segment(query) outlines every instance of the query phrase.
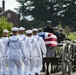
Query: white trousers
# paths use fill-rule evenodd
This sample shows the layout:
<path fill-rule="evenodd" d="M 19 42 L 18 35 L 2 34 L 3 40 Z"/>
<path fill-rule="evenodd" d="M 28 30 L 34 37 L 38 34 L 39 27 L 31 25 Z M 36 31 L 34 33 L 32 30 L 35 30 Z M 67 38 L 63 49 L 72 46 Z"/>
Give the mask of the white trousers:
<path fill-rule="evenodd" d="M 8 65 L 8 71 L 9 69 L 9 62 L 7 56 L 6 58 L 2 58 L 2 63 L 3 71 L 2 75 L 6 74 L 7 70 L 6 68 L 7 66 L 5 65 Z"/>
<path fill-rule="evenodd" d="M 0 75 L 2 75 L 2 57 L 0 57 Z"/>
<path fill-rule="evenodd" d="M 14 57 L 9 57 L 9 64 L 10 70 L 9 75 L 15 75 L 16 74 L 15 67 L 17 68 L 17 74 L 20 75 L 24 75 L 22 69 L 22 57 L 18 56 L 12 56 Z"/>
<path fill-rule="evenodd" d="M 37 62 L 36 69 L 37 67 L 37 72 L 39 75 L 42 69 L 42 57 L 37 57 Z"/>
<path fill-rule="evenodd" d="M 35 75 L 36 71 L 37 57 L 35 56 L 33 56 L 30 60 L 30 69 L 31 75 Z"/>
<path fill-rule="evenodd" d="M 30 62 L 28 58 L 25 58 L 25 60 L 22 56 L 22 60 L 24 64 L 24 75 L 29 75 L 30 71 Z"/>

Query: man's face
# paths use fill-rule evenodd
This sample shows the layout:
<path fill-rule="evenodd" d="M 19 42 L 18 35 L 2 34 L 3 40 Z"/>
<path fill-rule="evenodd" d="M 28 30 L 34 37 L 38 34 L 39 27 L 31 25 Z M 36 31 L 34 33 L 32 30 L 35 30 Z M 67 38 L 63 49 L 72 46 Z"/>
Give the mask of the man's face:
<path fill-rule="evenodd" d="M 60 33 L 64 32 L 62 31 L 64 30 L 60 30 Z"/>
<path fill-rule="evenodd" d="M 4 32 L 3 35 L 4 36 L 8 37 L 8 33 L 6 32 Z"/>
<path fill-rule="evenodd" d="M 59 32 L 59 30 L 58 29 L 54 29 L 55 32 Z"/>
<path fill-rule="evenodd" d="M 19 34 L 24 34 L 25 31 L 23 30 L 19 30 Z"/>
<path fill-rule="evenodd" d="M 51 22 L 47 22 L 47 25 L 51 25 Z"/>
<path fill-rule="evenodd" d="M 13 31 L 13 33 L 12 31 L 13 35 L 18 35 L 18 31 Z"/>
<path fill-rule="evenodd" d="M 26 34 L 27 37 L 31 37 L 32 35 L 32 33 L 28 34 Z"/>
<path fill-rule="evenodd" d="M 37 35 L 38 31 L 33 31 L 33 35 Z"/>

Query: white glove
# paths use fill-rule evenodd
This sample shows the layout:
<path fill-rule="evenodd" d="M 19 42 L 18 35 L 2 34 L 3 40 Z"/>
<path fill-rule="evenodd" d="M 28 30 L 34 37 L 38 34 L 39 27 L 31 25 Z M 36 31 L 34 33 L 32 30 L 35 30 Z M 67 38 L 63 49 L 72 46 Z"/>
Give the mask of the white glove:
<path fill-rule="evenodd" d="M 43 54 L 43 58 L 47 57 L 46 56 L 46 54 Z"/>

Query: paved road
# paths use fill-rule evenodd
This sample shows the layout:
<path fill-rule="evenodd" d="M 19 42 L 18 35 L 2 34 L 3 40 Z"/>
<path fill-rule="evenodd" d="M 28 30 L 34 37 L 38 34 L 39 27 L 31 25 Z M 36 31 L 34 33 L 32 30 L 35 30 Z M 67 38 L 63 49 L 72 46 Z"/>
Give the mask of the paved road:
<path fill-rule="evenodd" d="M 50 74 L 51 75 L 62 75 L 61 72 L 60 73 Z M 76 75 L 76 71 L 75 73 L 70 74 L 72 75 Z M 45 75 L 45 73 L 41 73 L 41 75 Z"/>
<path fill-rule="evenodd" d="M 62 73 L 60 71 L 59 73 L 49 74 L 52 75 L 62 75 Z M 41 74 L 39 75 L 46 75 L 46 74 L 41 72 Z M 72 75 L 76 75 L 76 71 L 75 73 L 70 74 Z M 9 71 L 8 73 L 5 75 L 8 75 Z"/>

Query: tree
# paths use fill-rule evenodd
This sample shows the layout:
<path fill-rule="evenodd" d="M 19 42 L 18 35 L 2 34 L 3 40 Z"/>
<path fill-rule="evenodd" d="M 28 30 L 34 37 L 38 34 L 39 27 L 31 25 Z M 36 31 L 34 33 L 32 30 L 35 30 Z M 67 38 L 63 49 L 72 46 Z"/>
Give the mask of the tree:
<path fill-rule="evenodd" d="M 76 27 L 75 24 L 76 26 L 76 0 L 17 0 L 15 1 L 19 2 L 20 5 L 18 9 L 17 8 L 18 12 L 20 12 L 22 17 L 24 18 L 29 15 L 30 15 L 34 18 L 32 19 L 36 19 L 36 21 L 41 20 L 43 22 L 47 21 L 45 20 L 49 20 L 53 21 L 54 24 L 58 24 L 58 22 L 62 21 L 62 23 L 65 27 L 65 25 L 69 25 L 71 28 L 72 26 Z"/>
<path fill-rule="evenodd" d="M 6 29 L 10 31 L 11 33 L 11 28 L 13 27 L 13 23 L 9 23 L 7 18 L 2 16 L 1 18 L 0 16 L 0 37 L 1 37 L 4 29 Z"/>
<path fill-rule="evenodd" d="M 24 18 L 29 15 L 30 15 L 29 12 L 30 10 L 31 12 L 32 7 L 31 9 L 32 5 L 31 7 L 32 3 L 30 0 L 15 0 L 20 4 L 19 8 L 15 8 L 21 15 L 22 18 Z"/>
<path fill-rule="evenodd" d="M 60 22 L 59 21 L 58 28 L 62 28 L 62 23 Z"/>
<path fill-rule="evenodd" d="M 26 29 L 30 29 L 35 28 L 44 27 L 45 25 L 45 23 L 40 20 L 37 20 L 35 19 L 31 21 L 27 21 L 26 19 L 22 19 L 21 22 L 21 26 L 25 27 Z"/>

